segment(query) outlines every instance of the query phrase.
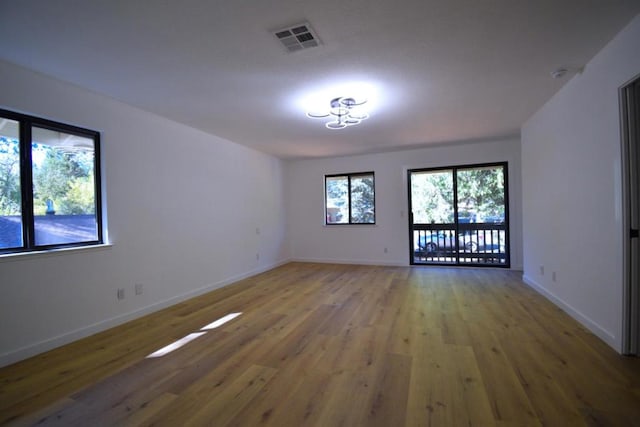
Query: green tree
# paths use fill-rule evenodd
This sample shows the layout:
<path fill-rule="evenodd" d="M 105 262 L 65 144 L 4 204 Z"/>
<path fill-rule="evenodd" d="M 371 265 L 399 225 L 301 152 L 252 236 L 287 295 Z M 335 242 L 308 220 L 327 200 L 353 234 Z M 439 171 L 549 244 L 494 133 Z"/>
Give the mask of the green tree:
<path fill-rule="evenodd" d="M 348 222 L 348 177 L 344 176 L 339 177 L 330 177 L 326 178 L 326 196 L 327 222 L 342 223 Z"/>
<path fill-rule="evenodd" d="M 332 201 L 336 206 L 341 206 L 345 204 L 347 200 L 348 185 L 348 181 L 347 177 L 331 177 L 326 179 L 327 193 L 327 199 Z"/>
<path fill-rule="evenodd" d="M 0 215 L 6 216 L 13 215 L 19 215 L 21 211 L 20 180 L 19 145 L 18 141 L 0 136 Z"/>
<path fill-rule="evenodd" d="M 73 179 L 70 184 L 66 197 L 60 200 L 59 209 L 61 213 L 78 215 L 79 214 L 95 214 L 95 197 L 93 173 L 92 171 L 88 176 Z"/>
<path fill-rule="evenodd" d="M 460 219 L 465 218 L 475 222 L 485 221 L 489 218 L 504 218 L 505 206 L 504 172 L 502 167 L 480 167 L 482 168 L 462 169 L 458 170 L 456 177 L 458 207 L 458 215 Z M 412 175 L 412 206 L 415 223 L 452 223 L 454 219 L 453 177 L 451 171 L 437 171 L 416 173 Z"/>
<path fill-rule="evenodd" d="M 34 164 L 34 213 L 39 216 L 45 212 L 47 200 L 52 200 L 57 214 L 90 214 L 95 212 L 93 165 L 93 153 L 80 151 L 67 152 L 44 145 L 35 145 L 33 150 L 41 150 L 45 152 L 43 160 L 40 165 Z"/>
<path fill-rule="evenodd" d="M 419 223 L 423 224 L 432 223 L 452 223 L 454 214 L 453 203 L 453 182 L 451 172 L 425 172 L 421 173 L 413 174 L 411 181 L 412 185 L 412 206 L 414 218 L 414 223 Z"/>
<path fill-rule="evenodd" d="M 476 215 L 476 221 L 483 221 L 489 217 L 499 217 L 504 218 L 504 208 L 505 204 L 504 193 L 504 176 L 502 167 L 487 167 L 485 168 L 479 168 L 459 170 L 457 174 L 458 209 L 460 217 Z"/>
<path fill-rule="evenodd" d="M 354 175 L 350 175 L 330 177 L 326 178 L 326 195 L 327 213 L 332 217 L 331 222 L 348 223 L 372 223 L 375 221 L 374 204 L 374 180 L 373 175 L 359 174 Z M 334 216 L 335 210 L 339 210 L 339 214 Z M 349 211 L 351 216 L 349 219 Z"/>
<path fill-rule="evenodd" d="M 374 212 L 374 183 L 373 176 L 365 176 L 361 177 L 353 177 L 351 180 L 351 221 L 355 223 L 372 223 L 375 221 Z"/>

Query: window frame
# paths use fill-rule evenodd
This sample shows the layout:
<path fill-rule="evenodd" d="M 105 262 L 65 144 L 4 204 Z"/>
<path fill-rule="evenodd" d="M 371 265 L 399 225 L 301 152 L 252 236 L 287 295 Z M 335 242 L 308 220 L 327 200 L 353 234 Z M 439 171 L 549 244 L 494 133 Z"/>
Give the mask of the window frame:
<path fill-rule="evenodd" d="M 496 162 L 480 163 L 425 168 L 407 169 L 408 222 L 410 265 L 439 265 L 457 267 L 477 267 L 500 268 L 511 268 L 511 224 L 509 196 L 510 191 L 509 176 L 509 161 L 500 161 Z M 458 253 L 455 262 L 416 262 L 414 254 L 414 225 L 423 225 L 430 229 L 435 226 L 431 224 L 413 223 L 411 178 L 413 173 L 426 172 L 451 171 L 453 179 L 453 222 L 456 232 L 456 236 L 459 229 L 459 216 L 458 183 L 457 178 L 459 170 L 468 170 L 482 168 L 498 167 L 502 168 L 504 183 L 503 182 L 504 200 L 504 220 L 502 223 L 505 233 L 505 264 L 491 263 L 459 262 L 460 257 Z M 456 238 L 456 248 L 459 243 Z M 440 224 L 435 224 L 436 228 Z"/>
<path fill-rule="evenodd" d="M 348 173 L 328 174 L 324 175 L 324 226 L 347 226 L 351 225 L 362 226 L 367 226 L 376 225 L 376 205 L 375 182 L 375 171 L 368 171 L 364 172 L 356 172 Z M 367 176 L 371 176 L 373 180 L 373 222 L 352 222 L 352 210 L 351 187 L 351 182 L 353 178 L 365 177 Z M 347 178 L 348 217 L 348 222 L 338 223 L 328 221 L 327 190 L 327 179 L 331 178 Z"/>
<path fill-rule="evenodd" d="M 95 246 L 104 244 L 102 201 L 100 137 L 100 132 L 43 118 L 20 113 L 0 108 L 0 119 L 6 119 L 17 121 L 19 125 L 19 149 L 20 179 L 22 243 L 22 247 L 0 248 L 0 255 L 47 251 L 55 249 Z M 97 239 L 85 241 L 39 245 L 35 244 L 35 219 L 33 202 L 32 149 L 32 129 L 35 127 L 56 132 L 62 132 L 86 138 L 92 139 L 94 144 L 94 160 L 93 164 L 94 182 L 95 212 Z"/>

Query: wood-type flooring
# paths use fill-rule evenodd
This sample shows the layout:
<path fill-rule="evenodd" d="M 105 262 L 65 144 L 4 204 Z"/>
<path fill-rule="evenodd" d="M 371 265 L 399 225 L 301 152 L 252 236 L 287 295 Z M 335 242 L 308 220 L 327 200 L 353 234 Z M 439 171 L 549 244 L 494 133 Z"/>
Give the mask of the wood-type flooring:
<path fill-rule="evenodd" d="M 538 426 L 640 425 L 640 359 L 621 356 L 521 281 L 521 273 L 509 270 L 363 266 L 291 263 L 10 366 L 0 369 L 0 424 L 82 426 L 104 425 L 219 426 Z M 185 336 L 205 332 L 177 350 L 158 358 L 145 356 Z M 243 313 L 220 327 L 204 331 L 203 327 L 229 313 Z"/>

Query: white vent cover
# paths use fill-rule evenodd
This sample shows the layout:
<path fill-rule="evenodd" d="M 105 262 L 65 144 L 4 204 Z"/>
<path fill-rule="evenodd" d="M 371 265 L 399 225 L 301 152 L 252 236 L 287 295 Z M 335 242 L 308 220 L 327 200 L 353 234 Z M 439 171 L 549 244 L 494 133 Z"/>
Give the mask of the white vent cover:
<path fill-rule="evenodd" d="M 316 47 L 320 45 L 320 41 L 308 23 L 305 22 L 275 31 L 273 32 L 275 36 L 283 45 L 288 52 L 293 52 L 305 49 Z"/>

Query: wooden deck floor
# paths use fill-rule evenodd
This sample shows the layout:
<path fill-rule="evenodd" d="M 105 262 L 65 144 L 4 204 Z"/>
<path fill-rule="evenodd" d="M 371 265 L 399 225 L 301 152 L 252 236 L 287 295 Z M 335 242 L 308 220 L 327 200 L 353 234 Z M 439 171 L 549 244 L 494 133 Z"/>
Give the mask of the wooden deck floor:
<path fill-rule="evenodd" d="M 351 266 L 292 263 L 0 370 L 0 424 L 84 426 L 88 425 L 343 426 L 415 426 L 510 425 L 517 426 L 640 425 L 640 359 L 621 357 L 552 304 L 521 283 L 520 273 L 505 270 Z M 221 327 L 211 330 L 168 355 L 151 359 L 144 357 L 233 311 L 243 314 Z"/>

